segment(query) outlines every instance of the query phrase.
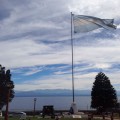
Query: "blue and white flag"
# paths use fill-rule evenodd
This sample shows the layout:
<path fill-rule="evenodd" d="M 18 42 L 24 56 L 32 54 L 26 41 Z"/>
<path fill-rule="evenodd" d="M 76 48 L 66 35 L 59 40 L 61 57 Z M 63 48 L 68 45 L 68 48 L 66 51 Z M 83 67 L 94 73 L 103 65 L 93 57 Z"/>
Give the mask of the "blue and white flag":
<path fill-rule="evenodd" d="M 113 25 L 114 19 L 102 19 L 90 16 L 78 15 L 73 15 L 73 19 L 74 29 L 74 33 L 84 32 L 88 32 L 99 28 L 104 28 L 110 30 L 112 29 L 116 29 L 116 27 L 117 26 Z"/>

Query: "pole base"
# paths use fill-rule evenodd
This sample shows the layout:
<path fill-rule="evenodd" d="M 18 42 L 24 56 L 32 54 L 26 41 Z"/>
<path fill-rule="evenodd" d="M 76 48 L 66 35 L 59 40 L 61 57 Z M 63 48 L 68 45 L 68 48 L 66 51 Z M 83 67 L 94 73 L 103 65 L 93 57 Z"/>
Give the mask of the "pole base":
<path fill-rule="evenodd" d="M 77 114 L 78 112 L 77 106 L 75 102 L 74 101 L 71 105 L 72 111 L 73 109 L 73 114 Z"/>

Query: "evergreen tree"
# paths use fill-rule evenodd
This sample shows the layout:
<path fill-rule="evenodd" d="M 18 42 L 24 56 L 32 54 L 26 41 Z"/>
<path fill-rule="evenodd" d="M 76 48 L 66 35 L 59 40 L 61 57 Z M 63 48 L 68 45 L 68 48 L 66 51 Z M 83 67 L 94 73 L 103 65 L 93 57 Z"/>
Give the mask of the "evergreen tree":
<path fill-rule="evenodd" d="M 13 87 L 14 89 L 14 84 L 12 80 L 11 81 L 11 77 L 10 70 L 5 70 L 5 67 L 2 67 L 0 64 L 0 109 L 2 109 L 5 104 L 6 106 L 8 98 L 8 93 L 9 95 L 9 102 L 13 100 L 12 99 L 14 98 L 14 92 Z"/>
<path fill-rule="evenodd" d="M 91 106 L 92 108 L 96 108 L 98 110 L 102 110 L 101 113 L 104 109 L 105 112 L 106 109 L 115 107 L 117 103 L 117 97 L 116 92 L 112 85 L 111 84 L 109 79 L 104 73 L 100 72 L 100 74 L 99 72 L 95 79 L 95 83 L 94 81 L 93 86 L 91 93 Z"/>

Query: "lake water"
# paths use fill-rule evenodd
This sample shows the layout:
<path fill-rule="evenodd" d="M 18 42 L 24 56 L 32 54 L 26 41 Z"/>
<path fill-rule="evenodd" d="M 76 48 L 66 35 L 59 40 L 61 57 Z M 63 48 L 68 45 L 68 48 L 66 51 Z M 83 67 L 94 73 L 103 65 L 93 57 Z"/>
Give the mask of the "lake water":
<path fill-rule="evenodd" d="M 72 102 L 72 96 L 59 96 L 61 97 L 55 96 L 51 96 L 47 97 L 15 97 L 9 105 L 9 111 L 19 111 L 30 110 L 30 111 L 34 109 L 34 98 L 36 98 L 36 110 L 42 110 L 43 106 L 46 105 L 53 105 L 55 110 L 69 110 Z M 77 108 L 80 110 L 86 110 L 90 109 L 91 97 L 92 96 L 76 96 L 75 99 L 75 103 L 77 104 Z M 2 109 L 5 110 L 5 107 Z"/>

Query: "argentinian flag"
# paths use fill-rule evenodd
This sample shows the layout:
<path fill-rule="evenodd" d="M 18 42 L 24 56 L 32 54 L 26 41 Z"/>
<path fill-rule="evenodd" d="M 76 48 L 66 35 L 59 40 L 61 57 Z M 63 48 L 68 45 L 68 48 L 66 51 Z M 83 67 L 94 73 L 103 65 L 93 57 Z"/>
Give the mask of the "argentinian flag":
<path fill-rule="evenodd" d="M 84 32 L 88 32 L 102 27 L 103 28 L 111 30 L 112 29 L 116 29 L 116 27 L 117 26 L 113 25 L 114 19 L 102 19 L 90 16 L 78 15 L 73 15 L 73 19 L 74 29 L 74 33 Z"/>

